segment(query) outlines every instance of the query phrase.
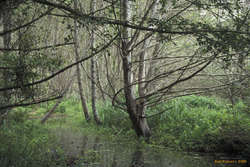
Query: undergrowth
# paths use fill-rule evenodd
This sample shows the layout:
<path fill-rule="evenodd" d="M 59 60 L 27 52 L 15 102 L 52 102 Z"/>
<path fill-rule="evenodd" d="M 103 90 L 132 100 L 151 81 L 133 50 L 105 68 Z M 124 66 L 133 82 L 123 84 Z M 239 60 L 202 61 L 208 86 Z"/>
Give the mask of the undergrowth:
<path fill-rule="evenodd" d="M 47 121 L 43 126 L 39 121 L 42 117 L 55 103 L 53 102 L 37 106 L 25 107 L 19 107 L 10 112 L 0 129 L 0 158 L 1 166 L 66 166 L 67 163 L 64 151 L 58 142 L 55 135 L 51 134 L 51 131 L 56 131 L 58 127 L 71 130 L 75 130 L 80 134 L 92 134 L 100 136 L 105 136 L 113 140 L 119 140 L 136 141 L 136 137 L 127 113 L 112 106 L 110 102 L 102 103 L 98 103 L 97 108 L 102 124 L 98 126 L 92 121 L 86 123 L 79 100 L 75 99 L 67 99 L 60 104 L 53 115 Z M 249 109 L 242 101 L 232 107 L 222 100 L 199 96 L 189 96 L 172 100 L 147 109 L 147 115 L 156 115 L 148 118 L 148 122 L 153 132 L 150 143 L 151 146 L 160 146 L 169 147 L 177 150 L 206 152 L 213 152 L 234 153 L 246 155 L 250 155 L 250 124 Z M 92 113 L 89 114 L 93 118 Z M 155 114 L 161 112 L 162 114 Z"/>
<path fill-rule="evenodd" d="M 30 166 L 34 167 L 47 166 L 63 166 L 64 164 L 63 158 L 63 154 L 57 154 L 57 157 L 55 157 L 55 152 L 52 148 L 54 144 L 54 138 L 50 134 L 48 130 L 45 126 L 41 126 L 37 121 L 27 119 L 27 115 L 23 113 L 22 109 L 20 107 L 19 110 L 13 111 L 5 121 L 0 130 L 0 161 L 2 167 L 7 167 L 11 166 L 16 167 L 25 167 Z"/>
<path fill-rule="evenodd" d="M 218 152 L 249 154 L 250 147 L 249 143 L 250 139 L 250 120 L 248 115 L 243 112 L 247 107 L 242 104 L 238 104 L 233 108 L 228 107 L 225 103 L 218 103 L 215 99 L 196 96 L 190 96 L 177 99 L 167 103 L 158 106 L 153 110 L 165 111 L 164 113 L 150 120 L 153 125 L 154 136 L 153 136 L 155 144 L 162 144 L 169 147 L 174 147 L 180 150 L 207 152 Z M 166 110 L 170 106 L 174 107 L 170 110 Z"/>

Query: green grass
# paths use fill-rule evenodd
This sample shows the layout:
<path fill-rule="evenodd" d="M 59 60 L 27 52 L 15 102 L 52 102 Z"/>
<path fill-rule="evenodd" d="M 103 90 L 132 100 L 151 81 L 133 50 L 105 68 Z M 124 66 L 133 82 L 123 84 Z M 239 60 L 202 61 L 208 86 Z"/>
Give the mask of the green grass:
<path fill-rule="evenodd" d="M 107 137 L 111 140 L 124 140 L 132 142 L 138 142 L 127 113 L 114 107 L 108 102 L 104 104 L 100 102 L 97 106 L 102 125 L 96 125 L 93 119 L 90 122 L 86 122 L 83 115 L 79 101 L 75 99 L 69 99 L 63 101 L 56 110 L 52 117 L 42 126 L 39 121 L 42 117 L 56 102 L 51 102 L 47 104 L 43 104 L 39 106 L 21 107 L 11 111 L 4 123 L 0 128 L 0 160 L 2 166 L 65 166 L 66 162 L 64 152 L 57 141 L 55 136 L 50 133 L 50 131 L 57 128 L 69 129 L 79 134 L 94 135 Z M 147 115 L 151 115 L 160 112 L 165 111 L 161 114 L 149 118 L 148 122 L 152 130 L 151 146 L 168 147 L 177 150 L 205 152 L 213 152 L 234 153 L 250 155 L 250 125 L 249 108 L 241 101 L 232 108 L 223 101 L 224 100 L 199 96 L 189 96 L 176 99 L 147 109 Z"/>
<path fill-rule="evenodd" d="M 48 133 L 48 129 L 42 126 L 36 122 L 29 120 L 27 120 L 24 122 L 9 120 L 10 122 L 6 123 L 1 129 L 0 138 L 1 141 L 0 146 L 0 156 L 1 166 L 5 167 L 10 166 L 18 167 L 27 166 L 37 167 L 40 166 L 63 166 L 64 162 L 60 160 L 61 157 L 63 160 L 63 154 L 62 153 L 60 158 L 56 158 L 50 148 L 52 148 L 54 144 L 54 140 L 52 136 Z"/>

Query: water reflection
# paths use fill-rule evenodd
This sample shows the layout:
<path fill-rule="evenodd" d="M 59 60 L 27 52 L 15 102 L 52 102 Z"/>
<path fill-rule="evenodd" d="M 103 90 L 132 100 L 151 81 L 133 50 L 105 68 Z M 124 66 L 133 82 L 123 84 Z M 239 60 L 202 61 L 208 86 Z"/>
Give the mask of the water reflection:
<path fill-rule="evenodd" d="M 192 154 L 189 155 L 184 153 L 179 152 L 175 152 L 164 149 L 148 147 L 149 148 L 141 147 L 138 145 L 133 144 L 128 141 L 122 141 L 112 142 L 107 139 L 102 138 L 98 136 L 90 135 L 85 135 L 81 133 L 68 129 L 57 129 L 54 133 L 57 137 L 58 141 L 55 143 L 60 143 L 60 146 L 64 152 L 67 158 L 65 158 L 69 161 L 68 166 L 87 167 L 210 167 L 214 166 L 214 158 L 207 156 L 203 156 Z M 224 166 L 222 165 L 218 165 L 215 167 Z"/>
<path fill-rule="evenodd" d="M 143 153 L 140 149 L 140 148 L 137 147 L 135 151 L 132 155 L 132 159 L 130 167 L 144 167 L 144 157 Z"/>
<path fill-rule="evenodd" d="M 83 136 L 82 140 L 83 142 L 83 143 L 80 150 L 82 150 L 79 152 L 81 153 L 79 154 L 84 156 L 85 154 L 86 146 L 88 142 L 88 137 L 87 136 Z"/>

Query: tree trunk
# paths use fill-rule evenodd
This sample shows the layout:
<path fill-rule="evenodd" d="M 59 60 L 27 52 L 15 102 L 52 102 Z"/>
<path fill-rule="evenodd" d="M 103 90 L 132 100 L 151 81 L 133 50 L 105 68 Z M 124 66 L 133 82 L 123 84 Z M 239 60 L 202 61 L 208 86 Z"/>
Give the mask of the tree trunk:
<path fill-rule="evenodd" d="M 244 70 L 246 70 L 246 61 L 245 61 L 247 57 L 247 55 L 244 55 L 243 54 L 239 55 L 239 56 L 237 64 L 238 68 L 237 66 L 237 72 L 239 76 L 239 82 L 241 86 L 240 85 L 239 96 L 241 100 L 245 100 L 245 98 L 244 93 L 246 89 L 244 88 L 249 86 L 245 84 L 244 79 L 245 78 L 244 74 L 245 74 Z"/>
<path fill-rule="evenodd" d="M 105 94 L 100 81 L 100 77 L 99 74 L 100 74 L 98 69 L 98 65 L 96 61 L 96 79 L 100 89 L 102 100 L 104 103 L 106 101 Z M 100 68 L 101 70 L 101 67 Z"/>
<path fill-rule="evenodd" d="M 63 100 L 64 95 L 67 93 L 71 86 L 74 79 L 75 75 L 73 75 L 72 78 L 66 86 L 67 87 L 63 90 L 62 94 L 62 98 L 58 99 L 58 100 L 51 110 L 42 118 L 41 123 L 42 124 L 46 123 L 45 122 L 51 115 L 53 113 Z"/>
<path fill-rule="evenodd" d="M 96 61 L 94 57 L 92 57 L 91 60 L 91 94 L 92 100 L 91 98 L 92 104 L 92 110 L 95 121 L 97 124 L 101 124 L 101 122 L 98 116 L 98 114 L 96 108 L 96 79 L 95 62 Z M 91 34 L 91 50 L 93 53 L 95 46 L 95 37 L 93 28 L 95 27 L 92 27 Z M 91 2 L 91 12 L 94 13 L 95 9 L 96 2 L 97 1 L 93 0 Z"/>
<path fill-rule="evenodd" d="M 87 106 L 86 101 L 83 94 L 82 84 L 81 79 L 80 66 L 78 63 L 76 66 L 77 77 L 77 81 L 79 90 L 79 93 L 81 101 L 83 112 L 86 120 L 88 121 L 90 120 L 90 116 L 89 115 Z M 78 53 L 79 43 L 77 33 L 78 33 L 77 22 L 75 18 L 74 23 L 74 34 L 75 50 L 75 61 L 77 62 L 79 59 L 79 51 Z M 76 10 L 77 7 L 77 0 L 74 0 L 74 6 Z"/>
<path fill-rule="evenodd" d="M 131 52 L 129 52 L 129 47 L 130 49 L 128 38 L 129 40 L 129 32 L 128 28 L 124 27 L 121 27 L 121 34 L 122 38 L 121 49 L 123 69 L 124 86 L 124 90 L 126 101 L 127 111 L 132 122 L 134 129 L 138 137 L 142 136 L 148 138 L 151 136 L 151 132 L 147 123 L 147 121 L 144 115 L 144 110 L 143 112 L 144 107 L 139 103 L 137 104 L 135 98 L 136 100 L 134 93 L 132 85 L 132 79 L 133 75 L 131 69 L 132 69 L 131 58 Z M 127 0 L 122 0 L 121 3 L 121 21 L 127 22 L 129 19 L 129 14 L 130 16 L 129 9 L 129 1 Z"/>
<path fill-rule="evenodd" d="M 160 47 L 160 36 L 158 33 L 156 36 L 156 40 L 157 40 L 153 50 L 153 53 L 150 61 L 147 68 L 145 76 L 145 80 L 149 80 L 150 78 L 154 76 L 153 67 L 154 69 L 155 63 L 156 63 L 154 59 L 158 56 L 158 54 Z M 153 5 L 152 7 L 152 11 L 151 18 L 157 18 L 156 11 L 157 13 L 157 5 L 159 4 L 159 0 L 155 0 Z M 144 48 L 142 54 L 143 54 L 147 53 L 145 51 L 149 44 L 148 44 L 150 40 L 151 39 L 146 39 L 144 42 L 144 46 L 143 46 Z M 143 59 L 143 58 L 144 57 L 140 58 Z M 145 90 L 146 92 L 146 87 Z M 146 58 L 147 60 L 147 57 Z"/>
<path fill-rule="evenodd" d="M 11 9 L 10 10 L 11 5 L 9 1 L 6 1 L 4 5 L 5 5 L 5 9 L 2 14 L 3 22 L 3 31 L 6 31 L 11 29 L 12 16 Z M 0 102 L 0 103 L 7 104 L 9 103 L 11 97 L 10 95 L 10 91 L 3 91 L 0 95 L 1 96 L 2 96 L 2 99 L 4 101 Z M 8 33 L 3 36 L 3 42 L 4 48 L 10 48 L 11 38 L 11 33 Z M 10 81 L 9 80 L 8 71 L 3 71 L 3 87 L 4 87 L 8 86 Z M 1 111 L 0 112 L 0 113 L 4 113 L 8 111 L 6 108 L 5 110 Z M 8 51 L 4 51 L 5 57 L 7 57 Z M 0 101 L 1 99 L 1 98 L 0 96 Z"/>
<path fill-rule="evenodd" d="M 48 118 L 49 118 L 59 105 L 62 101 L 63 100 L 63 96 L 62 98 L 58 99 L 56 103 L 50 111 L 48 112 L 47 113 L 41 120 L 40 123 L 43 124 L 45 123 Z"/>

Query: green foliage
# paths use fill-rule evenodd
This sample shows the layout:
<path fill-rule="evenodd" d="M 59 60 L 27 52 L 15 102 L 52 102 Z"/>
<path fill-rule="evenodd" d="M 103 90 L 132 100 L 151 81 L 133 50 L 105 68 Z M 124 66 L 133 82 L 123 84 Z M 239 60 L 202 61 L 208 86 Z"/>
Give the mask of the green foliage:
<path fill-rule="evenodd" d="M 12 52 L 10 53 L 5 53 L 0 56 L 0 66 L 6 68 L 6 70 L 0 70 L 0 75 L 6 76 L 1 78 L 0 79 L 0 87 L 15 86 L 20 86 L 20 89 L 15 89 L 15 94 L 20 99 L 23 97 L 27 99 L 30 99 L 35 96 L 39 96 L 42 91 L 41 87 L 34 86 L 30 87 L 26 87 L 22 86 L 39 79 L 45 74 L 45 70 L 50 72 L 54 71 L 62 66 L 64 62 L 59 56 L 55 56 L 51 57 L 46 55 L 39 51 L 33 52 L 29 51 L 30 47 L 34 47 L 33 44 L 33 40 L 36 36 L 31 33 L 23 34 L 19 42 L 22 49 L 26 51 L 21 51 L 17 53 Z"/>
<path fill-rule="evenodd" d="M 124 111 L 120 109 L 113 107 L 111 103 L 107 102 L 107 103 L 103 105 L 99 105 L 98 107 L 99 115 L 104 125 L 104 126 L 109 127 L 116 131 L 128 131 L 130 130 L 132 126 L 130 121 L 128 117 L 128 114 Z"/>
<path fill-rule="evenodd" d="M 17 108 L 9 113 L 7 119 L 11 121 L 14 121 L 16 123 L 24 123 L 28 118 L 28 113 L 30 109 L 28 108 L 21 107 Z"/>
<path fill-rule="evenodd" d="M 53 145 L 54 140 L 49 134 L 47 129 L 39 124 L 29 120 L 23 121 L 25 122 L 20 122 L 20 115 L 18 115 L 19 120 L 15 120 L 17 116 L 12 118 L 11 123 L 6 124 L 1 128 L 0 139 L 1 140 L 0 147 L 0 159 L 2 167 L 15 166 L 21 167 L 32 166 L 34 167 L 39 166 L 64 166 L 64 161 L 59 157 L 63 157 L 63 154 L 57 154 L 57 157 L 55 157 L 54 153 L 50 151 Z"/>
<path fill-rule="evenodd" d="M 154 127 L 155 134 L 153 138 L 157 142 L 163 144 L 163 145 L 191 151 L 214 152 L 247 152 L 249 146 L 248 142 L 250 138 L 250 128 L 249 123 L 250 119 L 243 114 L 244 107 L 243 103 L 239 103 L 237 107 L 231 110 L 223 106 L 223 103 L 219 104 L 214 99 L 205 97 L 193 96 L 183 97 L 157 107 L 160 111 L 168 108 L 172 104 L 174 107 L 155 119 L 150 120 L 150 123 L 159 119 L 160 122 Z M 233 110 L 237 110 L 239 114 L 235 115 Z"/>
<path fill-rule="evenodd" d="M 35 114 L 40 116 L 44 115 L 49 111 L 45 108 L 41 108 L 43 107 L 39 108 L 35 111 Z"/>
<path fill-rule="evenodd" d="M 248 112 L 249 108 L 243 101 L 240 101 L 233 106 L 233 110 L 236 112 Z"/>
<path fill-rule="evenodd" d="M 54 106 L 55 102 L 50 102 L 45 105 L 27 107 L 20 107 L 10 112 L 7 120 L 1 128 L 0 139 L 0 159 L 2 167 L 13 166 L 65 166 L 72 158 L 66 156 L 61 142 L 57 139 L 56 135 L 52 135 L 51 130 L 56 132 L 58 127 L 65 129 L 64 135 L 72 135 L 72 137 L 77 134 L 105 136 L 112 139 L 127 140 L 130 142 L 136 142 L 135 132 L 133 131 L 132 126 L 127 113 L 114 107 L 108 102 L 104 104 L 99 103 L 97 106 L 100 118 L 103 124 L 98 126 L 93 123 L 87 123 L 84 119 L 83 114 L 80 108 L 80 101 L 70 98 L 63 101 L 58 107 L 55 117 L 62 115 L 62 110 L 65 117 L 59 117 L 59 119 L 50 118 L 45 125 L 42 125 L 34 119 L 30 120 L 30 115 L 36 114 L 40 116 L 49 109 Z M 189 96 L 175 99 L 157 106 L 148 109 L 146 114 L 151 115 L 165 110 L 165 112 L 149 118 L 148 121 L 153 132 L 151 140 L 151 146 L 156 145 L 169 147 L 179 150 L 207 152 L 224 152 L 249 154 L 250 147 L 249 143 L 250 137 L 250 120 L 246 112 L 246 105 L 242 102 L 237 103 L 233 108 L 227 107 L 226 103 L 217 99 L 199 96 Z M 88 150 L 83 157 L 76 157 L 78 163 L 95 163 L 100 161 L 100 154 L 94 150 Z M 73 133 L 68 131 L 77 130 Z"/>
<path fill-rule="evenodd" d="M 65 0 L 62 2 L 66 5 L 68 5 L 72 4 L 73 1 L 71 0 Z"/>
<path fill-rule="evenodd" d="M 0 80 L 1 83 L 5 83 L 9 85 L 8 86 L 11 86 L 16 85 L 21 86 L 27 83 L 32 79 L 34 79 L 38 76 L 37 75 L 34 71 L 30 65 L 28 65 L 30 59 L 26 57 L 22 57 L 22 56 L 15 54 L 11 53 L 9 54 L 4 54 L 0 59 L 0 66 L 2 66 L 8 68 L 8 70 L 4 71 L 4 75 L 9 77 L 3 77 L 4 81 Z M 21 93 L 19 92 L 16 93 L 20 96 L 28 97 L 32 97 L 34 94 L 35 90 L 31 91 L 31 88 L 28 88 L 25 87 L 21 88 Z M 7 85 L 1 85 L 2 87 L 6 87 Z"/>
<path fill-rule="evenodd" d="M 69 111 L 74 111 L 79 112 L 80 110 L 80 105 L 78 100 L 72 98 L 68 98 L 70 99 L 64 100 L 58 105 L 55 111 L 55 113 L 64 113 L 68 110 Z M 43 103 L 39 106 L 41 107 L 37 109 L 36 113 L 39 112 L 44 113 L 44 114 L 54 107 L 54 106 L 56 103 L 56 101 L 51 101 L 53 102 Z"/>
<path fill-rule="evenodd" d="M 83 161 L 90 163 L 94 163 L 99 162 L 101 157 L 100 156 L 100 152 L 99 152 L 95 150 L 88 150 L 85 154 L 85 155 L 82 160 Z"/>
<path fill-rule="evenodd" d="M 248 142 L 250 139 L 250 119 L 245 115 L 246 105 L 242 102 L 237 103 L 234 108 L 230 108 L 222 99 L 205 97 L 203 96 L 188 96 L 184 97 L 178 98 L 154 107 L 148 108 L 147 115 L 152 115 L 159 112 L 166 111 L 161 114 L 156 115 L 148 119 L 149 124 L 152 129 L 153 133 L 151 141 L 154 145 L 162 145 L 176 149 L 189 151 L 212 152 L 236 152 L 249 154 L 249 146 Z M 131 130 L 131 124 L 126 113 L 116 108 L 112 107 L 110 103 L 106 103 L 104 106 L 100 105 L 98 109 L 104 126 L 110 130 L 105 132 L 122 136 L 133 136 L 134 134 L 133 130 Z"/>
<path fill-rule="evenodd" d="M 177 103 L 177 106 L 179 102 L 181 106 L 185 105 L 185 107 L 196 108 L 202 107 L 203 108 L 213 109 L 217 110 L 221 109 L 225 109 L 225 108 L 224 104 L 220 103 L 217 101 L 215 100 L 218 100 L 214 98 L 210 98 L 202 96 L 188 96 L 175 100 L 174 104 L 175 103 Z"/>

